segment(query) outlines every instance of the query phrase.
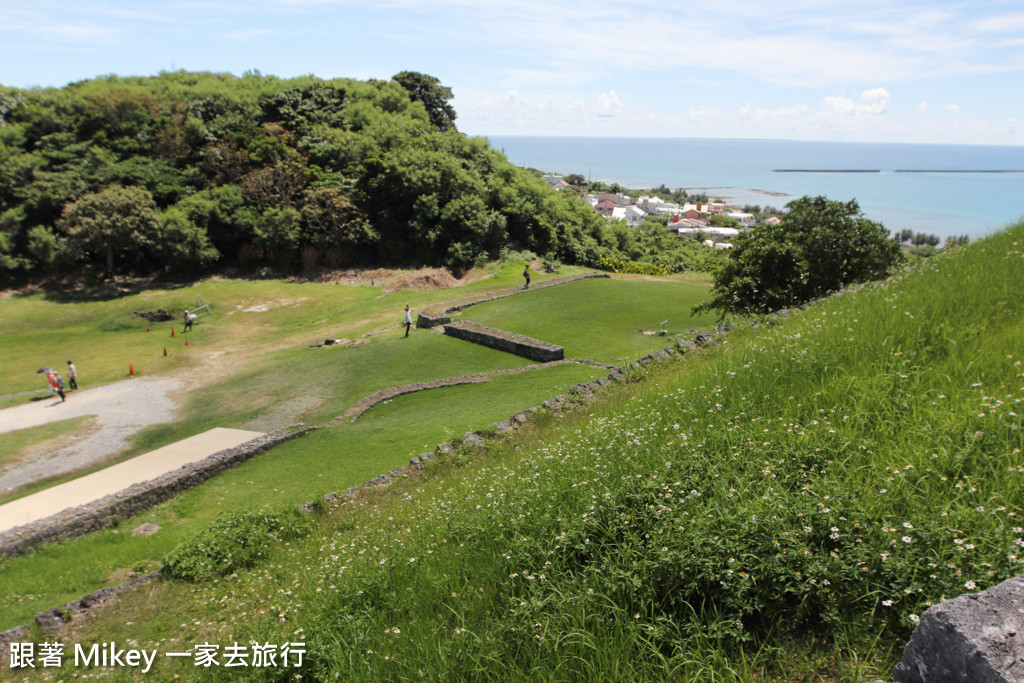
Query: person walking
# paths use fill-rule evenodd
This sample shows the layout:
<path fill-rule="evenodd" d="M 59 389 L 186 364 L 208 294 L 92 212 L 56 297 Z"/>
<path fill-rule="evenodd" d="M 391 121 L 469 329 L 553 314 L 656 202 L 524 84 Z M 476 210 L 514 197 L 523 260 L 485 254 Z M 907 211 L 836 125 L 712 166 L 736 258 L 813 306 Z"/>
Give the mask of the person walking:
<path fill-rule="evenodd" d="M 55 379 L 55 386 L 56 392 L 61 396 L 61 402 L 65 402 L 66 398 L 65 393 L 65 385 L 64 381 L 58 373 L 54 373 Z"/>
<path fill-rule="evenodd" d="M 530 282 L 530 273 L 529 264 L 527 263 L 524 270 L 523 275 L 525 282 L 524 289 L 528 289 Z"/>
<path fill-rule="evenodd" d="M 56 393 L 56 385 L 55 374 L 51 369 L 47 373 L 47 378 L 49 386 L 49 395 L 52 396 Z"/>
<path fill-rule="evenodd" d="M 78 390 L 77 379 L 77 371 L 75 366 L 70 359 L 67 361 L 68 371 L 68 388 L 71 390 Z"/>
<path fill-rule="evenodd" d="M 405 317 L 404 320 L 406 328 L 405 337 L 409 337 L 412 321 L 411 313 L 410 308 L 408 304 L 406 304 L 404 313 Z"/>
<path fill-rule="evenodd" d="M 183 331 L 191 330 L 194 318 L 191 314 L 188 309 L 184 309 L 184 323 Z"/>

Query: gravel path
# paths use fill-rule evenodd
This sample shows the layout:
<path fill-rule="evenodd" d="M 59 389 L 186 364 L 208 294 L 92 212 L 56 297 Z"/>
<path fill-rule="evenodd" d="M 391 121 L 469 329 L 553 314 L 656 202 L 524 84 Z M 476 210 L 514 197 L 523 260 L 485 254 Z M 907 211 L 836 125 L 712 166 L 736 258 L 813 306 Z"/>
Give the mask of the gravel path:
<path fill-rule="evenodd" d="M 63 403 L 56 397 L 0 410 L 0 434 L 76 417 L 94 415 L 97 419 L 97 427 L 68 446 L 51 455 L 28 460 L 0 468 L 0 491 L 8 491 L 39 479 L 79 469 L 125 448 L 128 444 L 128 437 L 144 427 L 172 421 L 178 406 L 175 396 L 186 386 L 183 381 L 171 378 L 135 378 L 95 388 L 71 392 Z"/>

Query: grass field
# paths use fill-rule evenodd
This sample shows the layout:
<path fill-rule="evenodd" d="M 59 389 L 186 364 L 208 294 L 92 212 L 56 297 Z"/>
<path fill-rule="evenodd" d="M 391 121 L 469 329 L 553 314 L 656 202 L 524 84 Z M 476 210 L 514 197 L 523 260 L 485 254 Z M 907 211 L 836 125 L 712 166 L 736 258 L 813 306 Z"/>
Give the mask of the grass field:
<path fill-rule="evenodd" d="M 424 330 L 415 330 L 407 340 L 399 327 L 365 338 L 365 346 L 309 348 L 308 344 L 328 336 L 353 338 L 394 320 L 393 302 L 384 306 L 372 288 L 213 281 L 173 294 L 176 302 L 202 297 L 227 302 L 188 333 L 190 349 L 179 348 L 161 372 L 211 372 L 208 383 L 188 395 L 182 420 L 142 431 L 127 454 L 147 451 L 216 426 L 268 431 L 301 421 L 326 427 L 267 452 L 197 488 L 125 522 L 122 527 L 39 549 L 36 553 L 0 562 L 4 606 L 0 611 L 0 629 L 30 621 L 35 612 L 81 596 L 132 569 L 157 566 L 163 555 L 182 539 L 204 527 L 221 512 L 249 506 L 291 506 L 359 484 L 408 462 L 409 458 L 470 431 L 480 429 L 607 372 L 591 366 L 568 364 L 497 376 L 486 383 L 432 390 L 395 398 L 371 409 L 355 423 L 324 426 L 362 398 L 388 387 L 462 375 L 523 367 L 531 361 Z M 128 302 L 104 302 L 105 310 L 82 317 L 95 326 L 80 333 L 96 347 L 125 311 L 168 306 L 162 294 L 149 292 Z M 610 287 L 574 292 L 584 282 L 562 286 L 570 299 L 599 299 L 608 307 L 623 307 L 629 300 L 632 281 L 621 287 L 613 280 L 600 280 Z M 22 449 L 74 426 L 56 426 L 27 430 L 10 448 Z M 462 287 L 453 295 L 451 290 L 383 296 L 388 299 L 437 302 L 464 295 Z M 143 326 L 125 332 L 128 347 L 135 343 L 166 345 L 170 329 L 156 339 Z M 132 537 L 127 531 L 146 521 L 165 527 L 156 537 Z M 301 331 L 311 318 L 329 315 L 332 332 Z M 643 338 L 632 347 L 639 355 L 668 343 L 663 337 Z M 618 319 L 608 319 L 591 324 L 596 333 L 618 334 Z M 697 297 L 701 289 L 685 283 L 665 283 L 682 297 Z M 508 287 L 506 273 L 490 280 L 491 287 Z M 75 354 L 78 367 L 92 365 L 88 355 Z M 27 300 L 14 300 L 12 305 L 23 317 Z M 31 337 L 30 316 L 19 321 Z M 124 347 L 107 351 L 124 359 Z M 58 304 L 73 309 L 82 304 Z"/>
<path fill-rule="evenodd" d="M 312 534 L 275 545 L 254 567 L 195 583 L 168 581 L 130 596 L 74 633 L 84 643 L 116 638 L 166 650 L 168 644 L 305 642 L 304 677 L 320 680 L 568 680 L 860 681 L 887 677 L 916 621 L 931 604 L 988 587 L 1021 572 L 1024 537 L 1024 432 L 1019 410 L 1024 398 L 1024 305 L 1016 294 L 1024 283 L 1024 225 L 917 265 L 912 271 L 778 319 L 738 329 L 719 345 L 645 371 L 572 413 L 546 416 L 512 440 L 497 439 L 483 452 L 462 452 L 425 473 L 325 514 Z M 162 660 L 150 677 L 160 680 L 197 673 L 191 661 Z M 277 680 L 294 672 L 280 668 L 247 670 L 251 680 Z M 210 552 L 232 548 L 227 536 L 209 539 Z M 231 671 L 210 669 L 203 676 L 227 679 Z M 110 672 L 115 681 L 132 678 L 121 670 Z"/>
<path fill-rule="evenodd" d="M 565 287 L 555 287 L 475 306 L 455 314 L 459 317 L 563 346 L 567 357 L 587 358 L 613 365 L 620 365 L 666 345 L 665 338 L 654 334 L 665 328 L 670 336 L 678 336 L 697 329 L 707 330 L 714 326 L 716 318 L 711 312 L 691 317 L 691 309 L 706 296 L 707 286 L 703 284 L 639 280 L 587 280 Z"/>

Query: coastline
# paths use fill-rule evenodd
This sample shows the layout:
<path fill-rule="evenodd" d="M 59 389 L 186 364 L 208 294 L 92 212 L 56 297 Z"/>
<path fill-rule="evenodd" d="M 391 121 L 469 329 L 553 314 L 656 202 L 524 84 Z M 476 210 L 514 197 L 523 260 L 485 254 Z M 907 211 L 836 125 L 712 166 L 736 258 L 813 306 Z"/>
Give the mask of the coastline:
<path fill-rule="evenodd" d="M 893 231 L 909 229 L 945 236 L 968 235 L 979 238 L 1018 220 L 1024 213 L 1024 147 L 792 141 L 788 140 L 653 138 L 599 138 L 519 136 L 487 136 L 493 147 L 521 167 L 562 174 L 578 173 L 586 178 L 630 188 L 653 188 L 662 185 L 715 196 L 731 204 L 767 205 L 779 209 L 796 197 L 821 195 L 837 201 L 857 201 L 864 213 Z M 812 172 L 817 171 L 873 171 L 869 172 Z"/>

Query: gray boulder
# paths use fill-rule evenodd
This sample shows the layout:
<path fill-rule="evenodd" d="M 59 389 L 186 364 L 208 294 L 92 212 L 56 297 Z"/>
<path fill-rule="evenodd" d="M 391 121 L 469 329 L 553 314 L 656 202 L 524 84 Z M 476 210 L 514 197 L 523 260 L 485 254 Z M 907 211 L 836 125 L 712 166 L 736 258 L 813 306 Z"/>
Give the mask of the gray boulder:
<path fill-rule="evenodd" d="M 1024 576 L 1017 576 L 980 593 L 966 594 L 932 607 L 925 612 L 905 649 L 903 659 L 893 672 L 896 683 L 1019 683 L 1024 682 Z"/>

